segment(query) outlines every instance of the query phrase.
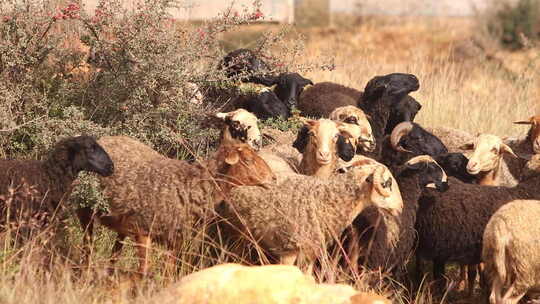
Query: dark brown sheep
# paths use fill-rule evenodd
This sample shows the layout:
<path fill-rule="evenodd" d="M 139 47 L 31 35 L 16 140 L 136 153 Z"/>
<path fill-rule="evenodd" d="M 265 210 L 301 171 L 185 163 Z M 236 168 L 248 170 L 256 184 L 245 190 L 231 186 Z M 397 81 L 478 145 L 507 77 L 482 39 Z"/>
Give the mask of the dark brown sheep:
<path fill-rule="evenodd" d="M 454 178 L 449 178 L 450 189 L 444 193 L 438 193 L 431 191 L 426 192 L 419 200 L 420 208 L 417 215 L 416 228 L 418 232 L 419 242 L 417 253 L 417 259 L 425 259 L 434 261 L 433 273 L 434 277 L 439 283 L 439 289 L 444 273 L 444 267 L 446 262 L 455 262 L 462 265 L 474 265 L 481 262 L 482 235 L 489 219 L 500 207 L 509 202 L 518 199 L 540 199 L 540 177 L 536 172 L 540 161 L 534 160 L 527 164 L 527 173 L 534 172 L 534 176 L 530 177 L 526 176 L 516 187 L 486 186 L 474 184 L 466 184 Z M 474 278 L 470 278 L 470 282 L 474 282 Z"/>
<path fill-rule="evenodd" d="M 103 176 L 110 176 L 114 170 L 113 162 L 109 156 L 93 137 L 87 136 L 79 136 L 64 139 L 57 142 L 44 160 L 0 160 L 0 205 L 1 215 L 0 224 L 3 230 L 13 225 L 23 230 L 27 236 L 34 231 L 38 232 L 47 226 L 63 200 L 69 195 L 73 183 L 81 171 L 95 172 Z"/>

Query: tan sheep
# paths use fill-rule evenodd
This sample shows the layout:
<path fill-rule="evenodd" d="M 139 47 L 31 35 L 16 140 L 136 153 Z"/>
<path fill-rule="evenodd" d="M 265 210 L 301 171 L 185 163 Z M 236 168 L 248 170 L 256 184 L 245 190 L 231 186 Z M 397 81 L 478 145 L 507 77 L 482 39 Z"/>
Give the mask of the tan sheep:
<path fill-rule="evenodd" d="M 246 266 L 237 264 L 222 264 L 196 272 L 182 278 L 181 281 L 161 292 L 153 299 L 150 303 L 169 304 L 177 303 L 190 304 L 283 304 L 287 303 L 306 304 L 316 303 L 321 304 L 391 304 L 389 300 L 383 296 L 371 293 L 358 292 L 353 287 L 342 284 L 317 284 L 311 276 L 303 274 L 297 267 L 286 265 Z"/>
<path fill-rule="evenodd" d="M 491 284 L 491 293 L 489 299 L 491 304 L 516 304 L 528 291 L 540 289 L 540 259 L 538 255 L 540 251 L 540 226 L 538 222 L 540 215 L 540 200 L 515 200 L 504 205 L 493 214 L 486 226 L 483 237 L 482 259 L 485 265 L 485 273 Z"/>
<path fill-rule="evenodd" d="M 320 119 L 318 120 L 306 120 L 304 127 L 300 130 L 296 139 L 293 145 L 298 151 L 302 153 L 302 159 L 299 166 L 300 173 L 320 177 L 328 177 L 333 175 L 338 166 L 338 157 L 346 161 L 350 161 L 355 154 L 354 147 L 345 140 L 352 137 L 343 127 L 342 123 L 333 121 L 328 119 Z"/>
<path fill-rule="evenodd" d="M 370 166 L 370 170 L 352 170 L 345 174 L 325 179 L 309 176 L 297 176 L 286 180 L 278 185 L 271 186 L 267 189 L 243 186 L 233 189 L 229 197 L 217 208 L 217 212 L 242 234 L 252 237 L 260 247 L 285 264 L 293 264 L 300 254 L 310 266 L 331 240 L 338 237 L 341 233 L 366 206 L 375 205 L 395 213 L 400 212 L 400 206 L 395 206 L 388 199 L 391 195 L 389 178 L 384 166 Z"/>
<path fill-rule="evenodd" d="M 477 182 L 482 185 L 501 186 L 514 186 L 518 183 L 504 165 L 505 165 L 503 158 L 504 154 L 508 154 L 517 159 L 517 157 L 509 146 L 503 143 L 502 139 L 497 136 L 489 134 L 480 134 L 475 138 L 474 142 L 466 144 L 461 148 L 466 149 L 475 149 L 469 157 L 467 168 L 468 173 L 477 176 Z"/>

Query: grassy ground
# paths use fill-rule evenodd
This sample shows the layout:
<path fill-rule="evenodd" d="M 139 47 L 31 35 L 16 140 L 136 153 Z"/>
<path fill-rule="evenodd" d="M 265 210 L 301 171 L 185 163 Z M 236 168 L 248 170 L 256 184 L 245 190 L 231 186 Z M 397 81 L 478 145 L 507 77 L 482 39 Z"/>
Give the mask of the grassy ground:
<path fill-rule="evenodd" d="M 294 59 L 301 62 L 316 61 L 323 57 L 333 56 L 335 68 L 331 71 L 309 71 L 304 75 L 315 82 L 333 81 L 362 90 L 368 80 L 374 76 L 395 72 L 405 72 L 417 75 L 421 83 L 420 90 L 412 94 L 424 105 L 418 116 L 418 122 L 428 126 L 449 126 L 472 132 L 488 132 L 503 136 L 516 136 L 525 134 L 526 127 L 513 125 L 512 121 L 525 119 L 540 112 L 540 76 L 537 69 L 540 62 L 539 49 L 532 47 L 527 50 L 515 53 L 492 48 L 480 51 L 469 39 L 477 34 L 475 23 L 469 19 L 374 19 L 334 18 L 338 21 L 333 28 L 297 29 L 306 37 L 305 56 Z M 74 223 L 70 222 L 68 226 L 71 261 L 64 266 L 55 266 L 51 274 L 40 266 L 35 268 L 32 258 L 36 248 L 27 247 L 24 251 L 16 252 L 9 248 L 3 249 L 0 267 L 0 303 L 116 303 L 132 301 L 144 303 L 150 299 L 152 294 L 171 281 L 176 280 L 178 276 L 169 277 L 165 276 L 160 265 L 164 251 L 158 248 L 152 253 L 157 266 L 153 279 L 142 282 L 137 289 L 127 288 L 129 281 L 121 274 L 136 267 L 132 248 L 128 245 L 128 249 L 115 267 L 120 272 L 115 276 L 106 275 L 107 261 L 112 245 L 114 235 L 104 230 L 99 230 L 92 251 L 89 269 L 81 269 L 82 235 Z M 425 289 L 417 294 L 410 294 L 396 283 L 389 282 L 377 290 L 393 296 L 396 303 L 478 303 L 478 298 L 468 299 L 459 292 L 453 292 L 442 300 L 432 298 Z M 277 25 L 253 25 L 238 33 L 223 37 L 223 45 L 228 49 L 252 46 L 253 39 L 259 38 L 263 30 L 277 28 Z M 366 289 L 367 274 L 342 275 L 336 272 L 331 275 L 331 281 L 352 280 L 361 289 Z M 182 268 L 183 275 L 194 270 L 186 263 Z M 457 269 L 452 269 L 450 276 L 457 277 Z M 200 265 L 205 265 L 209 261 L 199 261 Z"/>

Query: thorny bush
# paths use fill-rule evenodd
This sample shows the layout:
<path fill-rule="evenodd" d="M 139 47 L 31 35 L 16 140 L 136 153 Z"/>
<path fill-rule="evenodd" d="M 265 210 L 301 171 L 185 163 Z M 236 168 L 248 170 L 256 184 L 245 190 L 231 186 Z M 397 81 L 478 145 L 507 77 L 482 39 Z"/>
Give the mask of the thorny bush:
<path fill-rule="evenodd" d="M 47 6 L 38 0 L 9 0 L 0 2 L 0 118 L 0 157 L 39 157 L 60 138 L 79 134 L 102 135 L 129 135 L 146 143 L 165 155 L 177 158 L 192 158 L 206 155 L 215 147 L 219 131 L 207 128 L 201 124 L 207 114 L 212 113 L 242 91 L 238 82 L 226 78 L 218 63 L 228 50 L 222 48 L 224 34 L 264 18 L 259 0 L 240 10 L 228 9 L 212 19 L 201 23 L 173 20 L 171 11 L 186 9 L 189 0 L 138 0 L 125 7 L 122 0 L 100 0 L 95 11 L 86 10 L 77 3 Z M 303 67 L 293 63 L 303 49 L 302 39 L 282 40 L 288 28 L 276 32 L 268 32 L 251 47 L 269 64 L 273 74 L 290 70 L 301 71 Z M 94 185 L 76 189 L 75 193 L 82 203 L 92 201 L 98 197 L 94 188 L 95 182 L 84 182 L 80 185 Z"/>

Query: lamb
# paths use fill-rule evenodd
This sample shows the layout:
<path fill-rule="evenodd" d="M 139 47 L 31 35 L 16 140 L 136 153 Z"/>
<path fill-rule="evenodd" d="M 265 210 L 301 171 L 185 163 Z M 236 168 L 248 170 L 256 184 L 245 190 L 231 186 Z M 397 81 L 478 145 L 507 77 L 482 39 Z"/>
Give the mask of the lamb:
<path fill-rule="evenodd" d="M 395 182 L 398 186 L 399 190 L 403 204 L 403 210 L 400 214 L 392 215 L 381 212 L 374 208 L 366 208 L 353 222 L 354 232 L 361 236 L 360 245 L 364 254 L 361 263 L 370 269 L 377 269 L 394 272 L 397 278 L 404 280 L 403 276 L 407 262 L 414 252 L 416 233 L 414 229 L 419 198 L 426 187 L 434 188 L 443 193 L 448 189 L 447 177 L 444 171 L 431 157 L 425 155 L 412 158 L 403 165 L 398 167 L 394 170 Z"/>
<path fill-rule="evenodd" d="M 275 178 L 267 164 L 246 144 L 234 144 L 232 145 L 221 145 L 214 157 L 207 162 L 208 168 L 198 164 L 190 164 L 184 161 L 160 157 L 148 160 L 139 164 L 124 160 L 126 168 L 118 174 L 100 180 L 105 195 L 109 202 L 110 214 L 99 216 L 99 221 L 107 227 L 117 232 L 120 239 L 131 237 L 138 246 L 138 255 L 140 259 L 139 270 L 144 275 L 148 269 L 147 253 L 152 239 L 173 248 L 182 242 L 182 234 L 189 238 L 201 220 L 207 217 L 214 204 L 219 201 L 236 185 L 264 185 Z M 113 159 L 122 159 L 126 154 L 116 152 L 117 137 L 102 138 L 105 148 Z M 114 256 L 121 250 L 121 243 L 116 243 Z"/>
<path fill-rule="evenodd" d="M 255 187 L 241 186 L 232 190 L 228 198 L 216 208 L 218 214 L 233 227 L 237 228 L 243 235 L 250 235 L 257 244 L 273 257 L 278 259 L 283 264 L 293 264 L 301 254 L 308 266 L 312 266 L 315 259 L 331 240 L 339 235 L 366 206 L 373 205 L 395 212 L 400 212 L 399 208 L 393 206 L 386 200 L 391 194 L 389 178 L 390 174 L 381 166 L 371 166 L 369 174 L 364 170 L 352 170 L 347 173 L 326 179 L 309 176 L 297 176 L 263 190 Z"/>
<path fill-rule="evenodd" d="M 540 200 L 515 200 L 506 204 L 496 211 L 487 224 L 483 236 L 482 257 L 485 267 L 485 275 L 491 283 L 491 293 L 489 299 L 491 304 L 516 304 L 528 291 L 540 288 L 540 260 L 537 255 L 540 251 L 540 226 L 537 221 L 540 216 Z"/>
<path fill-rule="evenodd" d="M 417 251 L 417 259 L 425 259 L 434 261 L 433 273 L 434 279 L 438 281 L 439 289 L 444 273 L 444 267 L 446 262 L 455 262 L 461 265 L 475 265 L 480 263 L 482 236 L 485 226 L 490 218 L 502 205 L 517 199 L 540 199 L 540 176 L 528 176 L 531 172 L 540 166 L 540 161 L 533 158 L 527 165 L 523 179 L 516 187 L 488 186 L 463 183 L 456 179 L 449 178 L 450 189 L 444 193 L 437 193 L 430 191 L 425 192 L 419 201 L 420 207 L 417 215 L 416 228 L 418 232 L 419 245 Z M 474 284 L 474 274 L 471 274 L 469 283 Z"/>
<path fill-rule="evenodd" d="M 327 177 L 332 175 L 338 167 L 338 157 L 346 161 L 350 161 L 355 153 L 355 149 L 351 144 L 346 142 L 345 136 L 341 134 L 342 123 L 335 122 L 327 119 L 320 119 L 318 120 L 306 120 L 305 124 L 299 132 L 293 146 L 303 155 L 302 160 L 299 166 L 300 173 L 307 175 L 312 175 L 320 177 Z"/>
<path fill-rule="evenodd" d="M 41 228 L 46 228 L 52 217 L 60 206 L 64 198 L 68 197 L 73 183 L 81 171 L 94 172 L 102 176 L 110 176 L 114 171 L 114 164 L 109 156 L 93 137 L 87 136 L 78 136 L 63 139 L 57 142 L 44 160 L 1 160 L 0 165 L 2 169 L 1 180 L 1 190 L 0 203 L 2 215 L 0 222 L 3 230 L 12 225 L 19 226 L 20 232 L 24 231 L 28 238 L 33 231 L 32 227 Z"/>

